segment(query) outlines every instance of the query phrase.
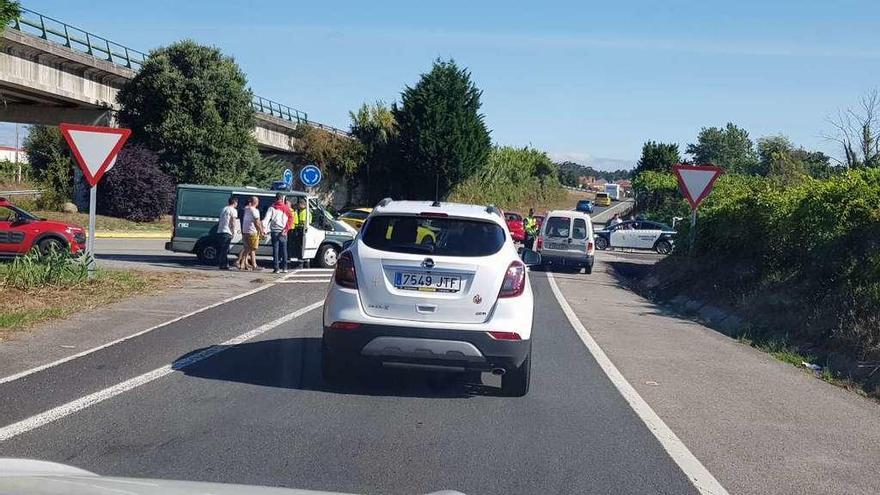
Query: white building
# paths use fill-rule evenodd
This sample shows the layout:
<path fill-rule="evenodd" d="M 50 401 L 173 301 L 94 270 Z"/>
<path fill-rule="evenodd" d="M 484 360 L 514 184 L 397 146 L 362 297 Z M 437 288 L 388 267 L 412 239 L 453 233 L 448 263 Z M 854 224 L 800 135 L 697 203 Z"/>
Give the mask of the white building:
<path fill-rule="evenodd" d="M 27 155 L 24 149 L 16 149 L 15 147 L 0 145 L 0 161 L 5 161 L 23 163 L 28 163 Z"/>

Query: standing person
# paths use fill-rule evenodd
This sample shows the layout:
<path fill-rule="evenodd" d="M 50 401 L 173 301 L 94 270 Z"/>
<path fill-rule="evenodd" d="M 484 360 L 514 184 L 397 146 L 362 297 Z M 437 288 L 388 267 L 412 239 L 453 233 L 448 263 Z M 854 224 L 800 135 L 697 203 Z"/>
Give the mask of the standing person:
<path fill-rule="evenodd" d="M 219 220 L 217 229 L 217 233 L 219 237 L 218 258 L 219 269 L 224 270 L 229 270 L 229 262 L 228 258 L 229 248 L 234 235 L 238 229 L 237 198 L 230 195 L 227 206 L 222 209 Z"/>
<path fill-rule="evenodd" d="M 301 266 L 305 266 L 306 262 L 304 253 L 306 232 L 310 220 L 306 200 L 302 198 L 297 203 L 296 210 L 294 214 L 296 218 L 293 227 L 293 234 L 292 238 L 293 244 L 293 250 L 301 261 Z"/>
<path fill-rule="evenodd" d="M 538 230 L 536 217 L 535 219 L 534 214 L 534 209 L 530 207 L 528 215 L 525 219 L 524 224 L 524 228 L 526 236 L 524 245 L 528 249 L 533 249 L 534 241 Z"/>
<path fill-rule="evenodd" d="M 243 248 L 236 264 L 240 269 L 247 270 L 257 270 L 256 257 L 256 252 L 259 246 L 260 238 L 265 235 L 260 217 L 258 208 L 259 200 L 255 195 L 249 198 L 248 203 L 245 208 L 242 220 Z"/>
<path fill-rule="evenodd" d="M 275 202 L 267 209 L 262 223 L 268 228 L 271 237 L 271 241 L 273 257 L 273 273 L 287 273 L 288 262 L 287 241 L 287 230 L 289 223 L 289 209 L 285 203 L 283 194 L 277 193 L 275 197 Z"/>

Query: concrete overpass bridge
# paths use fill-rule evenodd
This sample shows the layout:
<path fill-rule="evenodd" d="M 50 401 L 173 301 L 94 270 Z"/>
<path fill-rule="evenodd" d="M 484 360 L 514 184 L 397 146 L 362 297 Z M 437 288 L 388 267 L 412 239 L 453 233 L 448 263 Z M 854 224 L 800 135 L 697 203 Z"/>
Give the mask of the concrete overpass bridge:
<path fill-rule="evenodd" d="M 119 109 L 116 96 L 121 87 L 132 78 L 146 59 L 146 54 L 26 9 L 22 9 L 22 15 L 3 32 L 0 51 L 0 98 L 0 121 L 33 124 L 56 125 L 62 122 L 98 125 L 115 125 L 114 112 Z M 305 112 L 255 95 L 251 103 L 257 119 L 254 134 L 261 149 L 266 152 L 295 152 L 293 132 L 300 125 L 315 126 L 340 135 L 348 135 L 344 131 L 312 121 Z"/>

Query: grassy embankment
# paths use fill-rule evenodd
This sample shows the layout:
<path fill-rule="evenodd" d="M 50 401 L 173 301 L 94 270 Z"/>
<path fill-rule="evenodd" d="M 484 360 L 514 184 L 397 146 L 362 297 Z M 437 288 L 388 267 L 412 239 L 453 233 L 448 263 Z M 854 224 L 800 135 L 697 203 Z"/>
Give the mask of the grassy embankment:
<path fill-rule="evenodd" d="M 823 377 L 835 383 L 857 383 L 867 394 L 880 398 L 880 350 L 880 170 L 868 169 L 844 173 L 822 181 L 801 176 L 794 181 L 732 174 L 720 177 L 712 193 L 700 208 L 694 258 L 686 256 L 689 224 L 683 223 L 676 254 L 657 264 L 651 277 L 655 282 L 652 295 L 664 300 L 681 294 L 734 311 L 746 323 L 733 335 L 741 341 L 767 351 L 779 359 L 800 366 L 802 361 L 823 365 Z M 678 191 L 675 178 L 671 174 L 643 173 L 634 182 L 641 212 L 668 222 L 672 216 L 687 216 L 687 208 Z"/>
<path fill-rule="evenodd" d="M 95 278 L 88 280 L 84 260 L 77 260 L 61 255 L 40 256 L 33 254 L 0 264 L 0 285 L 5 295 L 0 301 L 0 341 L 10 337 L 13 333 L 24 330 L 38 323 L 53 319 L 66 317 L 74 313 L 94 308 L 137 295 L 154 293 L 179 285 L 184 275 L 176 272 L 155 272 L 111 270 L 99 270 Z"/>

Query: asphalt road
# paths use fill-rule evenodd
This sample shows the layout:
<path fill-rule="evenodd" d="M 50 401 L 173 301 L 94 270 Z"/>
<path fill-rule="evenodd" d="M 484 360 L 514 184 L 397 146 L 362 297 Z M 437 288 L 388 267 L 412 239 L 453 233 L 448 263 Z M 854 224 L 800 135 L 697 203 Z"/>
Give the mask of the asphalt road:
<path fill-rule="evenodd" d="M 533 273 L 532 282 L 536 297 L 532 387 L 526 398 L 499 397 L 497 377 L 461 377 L 387 370 L 330 387 L 320 375 L 320 307 L 279 323 L 277 319 L 322 300 L 326 289 L 324 283 L 283 283 L 58 366 L 0 385 L 0 457 L 26 457 L 62 462 L 107 475 L 217 481 L 366 493 L 422 493 L 442 489 L 457 489 L 467 494 L 606 493 L 694 493 L 695 489 L 600 369 L 565 317 L 543 274 Z M 36 427 L 2 440 L 8 425 L 18 422 Z M 233 346 L 211 347 L 248 332 L 255 338 Z M 174 362 L 173 367 L 144 375 Z"/>

